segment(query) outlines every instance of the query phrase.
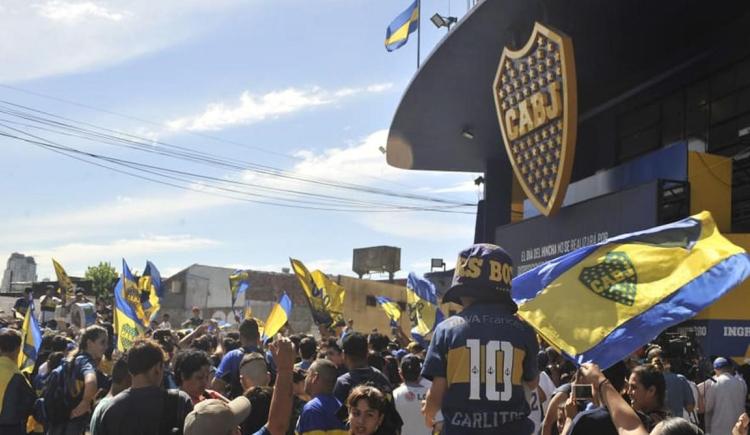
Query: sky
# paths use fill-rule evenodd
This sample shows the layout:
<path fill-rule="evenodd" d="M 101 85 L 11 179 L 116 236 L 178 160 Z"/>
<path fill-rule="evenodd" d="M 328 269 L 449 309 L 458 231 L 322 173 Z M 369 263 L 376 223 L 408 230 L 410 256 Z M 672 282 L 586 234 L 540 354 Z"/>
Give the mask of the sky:
<path fill-rule="evenodd" d="M 443 258 L 450 268 L 458 251 L 472 243 L 478 193 L 473 181 L 478 174 L 410 171 L 389 167 L 381 150 L 400 98 L 416 71 L 416 33 L 403 48 L 388 54 L 383 43 L 387 24 L 409 5 L 411 0 L 170 0 L 148 1 L 9 0 L 0 4 L 0 25 L 12 38 L 0 39 L 0 192 L 4 205 L 0 218 L 0 268 L 12 252 L 35 256 L 38 278 L 55 278 L 50 258 L 56 258 L 72 276 L 81 276 L 87 267 L 106 260 L 119 269 L 122 257 L 138 271 L 151 259 L 166 277 L 194 263 L 280 272 L 291 256 L 327 273 L 352 275 L 352 249 L 385 245 L 401 247 L 401 278 L 410 272 L 428 273 L 431 258 Z M 433 13 L 462 17 L 468 7 L 465 0 L 424 0 L 421 52 L 424 58 L 447 33 L 428 22 Z"/>

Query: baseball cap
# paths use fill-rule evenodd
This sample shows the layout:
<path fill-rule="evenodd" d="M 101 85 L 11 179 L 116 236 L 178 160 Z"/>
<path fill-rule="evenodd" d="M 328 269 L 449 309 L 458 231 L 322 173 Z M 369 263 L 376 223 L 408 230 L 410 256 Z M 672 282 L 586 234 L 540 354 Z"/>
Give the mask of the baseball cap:
<path fill-rule="evenodd" d="M 251 409 L 251 403 L 246 397 L 241 396 L 229 402 L 225 402 L 217 399 L 210 399 L 202 401 L 195 405 L 192 411 L 185 417 L 184 435 L 222 435 L 229 434 L 232 429 L 239 425 L 249 416 Z"/>
<path fill-rule="evenodd" d="M 455 269 L 451 287 L 443 296 L 443 303 L 451 302 L 461 304 L 460 297 L 473 297 L 484 301 L 493 300 L 507 302 L 516 308 L 510 297 L 513 266 L 512 260 L 505 250 L 496 245 L 483 243 L 474 245 L 460 252 Z"/>
<path fill-rule="evenodd" d="M 713 365 L 714 369 L 721 369 L 730 366 L 730 365 L 729 361 L 725 358 L 723 357 L 719 357 L 714 360 Z"/>

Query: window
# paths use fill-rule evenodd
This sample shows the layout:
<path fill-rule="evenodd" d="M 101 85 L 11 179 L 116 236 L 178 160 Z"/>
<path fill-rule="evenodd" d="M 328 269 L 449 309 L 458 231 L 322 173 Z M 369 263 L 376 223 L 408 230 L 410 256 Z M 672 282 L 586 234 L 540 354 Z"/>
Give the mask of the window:
<path fill-rule="evenodd" d="M 366 305 L 369 306 L 377 306 L 377 302 L 375 297 L 371 295 L 367 295 L 366 298 Z"/>

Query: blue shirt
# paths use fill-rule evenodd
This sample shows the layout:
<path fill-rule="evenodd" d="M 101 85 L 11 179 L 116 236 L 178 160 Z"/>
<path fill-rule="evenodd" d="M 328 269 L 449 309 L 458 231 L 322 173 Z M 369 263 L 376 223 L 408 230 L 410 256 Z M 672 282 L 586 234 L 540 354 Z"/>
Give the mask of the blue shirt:
<path fill-rule="evenodd" d="M 235 349 L 225 354 L 220 363 L 215 375 L 215 377 L 220 379 L 230 386 L 230 394 L 231 398 L 237 397 L 242 393 L 242 389 L 239 378 L 239 370 L 240 364 L 245 354 L 255 352 L 264 355 L 256 346 L 249 346 L 247 347 Z"/>
<path fill-rule="evenodd" d="M 687 407 L 695 404 L 693 395 L 689 384 L 684 376 L 670 372 L 665 372 L 664 375 L 666 390 L 665 405 L 670 411 L 673 417 L 682 417 L 683 413 L 683 409 L 687 409 Z"/>
<path fill-rule="evenodd" d="M 86 353 L 81 353 L 73 359 L 72 377 L 74 380 L 74 384 L 72 389 L 73 397 L 75 398 L 74 403 L 78 403 L 83 398 L 84 388 L 84 382 L 86 374 L 92 374 L 96 375 L 96 364 L 90 355 Z"/>
<path fill-rule="evenodd" d="M 302 435 L 312 433 L 319 435 L 342 435 L 348 433 L 345 425 L 336 415 L 342 404 L 337 398 L 330 394 L 323 394 L 315 397 L 304 406 L 296 427 L 296 431 L 297 435 Z"/>
<path fill-rule="evenodd" d="M 444 397 L 441 409 L 444 417 L 444 434 L 530 434 L 533 430 L 533 423 L 527 418 L 531 410 L 525 398 L 522 381 L 534 380 L 538 374 L 537 360 L 538 344 L 533 329 L 521 320 L 510 313 L 503 304 L 474 304 L 436 326 L 422 370 L 422 376 L 428 379 L 443 377 L 447 379 L 448 389 Z"/>

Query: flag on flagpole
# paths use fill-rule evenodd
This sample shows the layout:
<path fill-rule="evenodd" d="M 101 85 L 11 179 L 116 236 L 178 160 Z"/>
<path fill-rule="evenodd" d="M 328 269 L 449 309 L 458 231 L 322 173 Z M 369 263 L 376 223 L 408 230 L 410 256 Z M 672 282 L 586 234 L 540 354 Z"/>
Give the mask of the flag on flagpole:
<path fill-rule="evenodd" d="M 415 0 L 410 6 L 394 19 L 388 27 L 386 32 L 385 43 L 386 50 L 390 52 L 395 50 L 406 44 L 408 40 L 408 35 L 419 29 L 419 15 L 420 13 L 419 0 Z"/>
<path fill-rule="evenodd" d="M 438 305 L 436 288 L 432 282 L 411 272 L 408 276 L 407 281 L 407 303 L 410 319 L 412 326 L 411 335 L 418 341 L 423 342 L 425 336 L 434 330 L 435 326 L 442 321 L 444 317 Z"/>
<path fill-rule="evenodd" d="M 33 370 L 37 358 L 37 354 L 41 345 L 42 337 L 42 333 L 39 325 L 34 313 L 34 306 L 32 302 L 26 311 L 22 327 L 22 334 L 21 351 L 18 356 L 18 364 L 19 370 L 30 374 Z"/>
<path fill-rule="evenodd" d="M 123 258 L 123 272 L 114 289 L 114 298 L 115 302 L 114 313 L 115 332 L 117 336 L 117 349 L 122 352 L 126 351 L 131 347 L 133 342 L 138 336 L 142 335 L 145 329 L 139 319 L 143 317 L 140 299 L 140 293 L 134 278 L 125 260 Z M 140 315 L 137 313 L 140 309 Z"/>
<path fill-rule="evenodd" d="M 288 295 L 284 292 L 281 296 L 279 302 L 274 305 L 265 322 L 263 334 L 263 339 L 274 336 L 287 322 L 291 315 L 292 306 L 292 302 Z"/>
<path fill-rule="evenodd" d="M 400 319 L 402 313 L 400 307 L 397 302 L 394 301 L 387 297 L 381 296 L 377 296 L 376 299 L 381 308 L 383 309 L 390 321 L 390 325 L 393 327 L 398 327 L 398 323 Z"/>
<path fill-rule="evenodd" d="M 311 310 L 313 319 L 316 325 L 330 325 L 333 320 L 331 315 L 326 308 L 330 303 L 325 300 L 329 298 L 325 293 L 325 289 L 317 283 L 313 276 L 301 261 L 290 258 L 292 269 L 296 275 L 301 285 L 309 303 Z"/>
<path fill-rule="evenodd" d="M 56 274 L 58 285 L 58 292 L 61 296 L 64 302 L 74 297 L 74 289 L 75 287 L 72 281 L 68 276 L 62 265 L 53 258 L 52 259 L 53 266 Z"/>
<path fill-rule="evenodd" d="M 240 295 L 245 294 L 250 285 L 249 282 L 249 270 L 240 270 L 236 270 L 230 275 L 229 280 L 231 300 L 231 309 L 237 319 L 239 317 L 235 309 L 236 302 Z M 246 299 L 244 316 L 247 318 L 252 316 L 252 310 Z"/>
<path fill-rule="evenodd" d="M 329 279 L 326 274 L 319 270 L 315 270 L 311 272 L 312 278 L 318 288 L 320 288 L 323 294 L 323 299 L 326 312 L 330 315 L 333 324 L 343 320 L 343 307 L 346 291 L 343 287 Z"/>
<path fill-rule="evenodd" d="M 669 327 L 691 318 L 750 276 L 750 258 L 744 250 L 730 242 L 720 234 L 710 214 L 703 212 L 677 222 L 647 230 L 618 236 L 590 246 L 584 247 L 541 265 L 513 279 L 512 294 L 519 307 L 518 313 L 547 341 L 577 363 L 592 361 L 606 368 L 619 361 Z"/>
<path fill-rule="evenodd" d="M 148 261 L 142 276 L 138 280 L 138 288 L 141 295 L 141 304 L 143 312 L 143 319 L 139 319 L 144 326 L 148 326 L 158 313 L 163 295 L 162 283 L 159 271 L 152 262 Z"/>

